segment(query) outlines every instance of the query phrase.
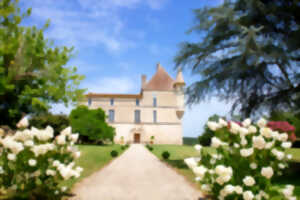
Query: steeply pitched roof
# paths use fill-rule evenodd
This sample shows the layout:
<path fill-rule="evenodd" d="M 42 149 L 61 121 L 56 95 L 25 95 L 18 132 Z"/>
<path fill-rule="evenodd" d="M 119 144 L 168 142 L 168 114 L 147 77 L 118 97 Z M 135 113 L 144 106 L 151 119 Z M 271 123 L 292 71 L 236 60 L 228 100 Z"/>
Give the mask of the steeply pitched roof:
<path fill-rule="evenodd" d="M 168 91 L 173 90 L 173 85 L 175 81 L 173 80 L 160 64 L 157 65 L 157 70 L 155 74 L 148 83 L 147 82 L 143 89 L 144 90 L 149 90 L 164 91 Z"/>

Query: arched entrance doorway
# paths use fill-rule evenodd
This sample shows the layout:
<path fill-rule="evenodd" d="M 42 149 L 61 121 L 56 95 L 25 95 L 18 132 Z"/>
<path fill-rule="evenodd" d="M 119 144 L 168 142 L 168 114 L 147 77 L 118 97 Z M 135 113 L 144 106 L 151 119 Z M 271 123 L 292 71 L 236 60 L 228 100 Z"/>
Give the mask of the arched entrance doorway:
<path fill-rule="evenodd" d="M 134 143 L 140 143 L 141 141 L 141 137 L 140 133 L 134 133 Z"/>
<path fill-rule="evenodd" d="M 145 141 L 145 135 L 143 127 L 135 127 L 131 129 L 130 132 L 129 136 L 130 138 L 131 143 L 144 143 Z"/>

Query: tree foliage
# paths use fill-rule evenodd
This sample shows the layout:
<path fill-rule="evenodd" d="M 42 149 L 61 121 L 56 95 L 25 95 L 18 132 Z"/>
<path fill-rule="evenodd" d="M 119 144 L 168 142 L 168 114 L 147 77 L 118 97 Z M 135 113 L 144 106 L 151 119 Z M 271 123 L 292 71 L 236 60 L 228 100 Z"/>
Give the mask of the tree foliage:
<path fill-rule="evenodd" d="M 21 24 L 23 19 L 31 15 L 31 8 L 22 14 L 18 5 L 18 0 L 4 0 L 0 2 L 0 112 L 1 116 L 0 120 L 0 124 L 14 125 L 20 118 L 22 114 L 37 113 L 47 111 L 50 107 L 50 103 L 62 103 L 66 104 L 77 101 L 82 94 L 83 90 L 78 89 L 79 82 L 84 78 L 76 73 L 76 67 L 66 67 L 66 65 L 72 55 L 73 48 L 54 46 L 53 42 L 44 37 L 44 31 L 48 28 L 47 22 L 44 27 L 40 29 L 34 26 L 24 26 Z"/>
<path fill-rule="evenodd" d="M 192 104 L 206 99 L 212 96 L 217 96 L 222 100 L 233 101 L 232 111 L 240 111 L 243 117 L 247 117 L 251 115 L 256 111 L 267 111 L 278 109 L 294 110 L 300 108 L 300 70 L 299 66 L 300 56 L 300 40 L 299 36 L 300 32 L 300 5 L 299 1 L 289 0 L 225 0 L 223 4 L 215 7 L 207 7 L 195 10 L 196 24 L 190 31 L 199 33 L 200 37 L 200 42 L 186 42 L 182 43 L 180 50 L 175 60 L 177 66 L 183 65 L 183 67 L 189 69 L 195 74 L 199 76 L 199 80 L 190 85 L 187 89 L 188 99 L 188 103 Z"/>
<path fill-rule="evenodd" d="M 109 125 L 105 122 L 106 117 L 105 113 L 101 108 L 95 109 L 90 109 L 86 106 L 81 105 L 83 106 L 79 106 L 71 111 L 69 118 L 70 118 L 70 122 L 73 132 L 78 132 L 80 135 L 80 139 L 84 141 L 86 137 L 90 141 L 98 142 L 108 140 L 113 141 L 113 139 L 115 135 L 115 129 Z"/>
<path fill-rule="evenodd" d="M 68 116 L 61 114 L 57 114 L 57 115 L 49 113 L 44 113 L 46 114 L 35 115 L 30 118 L 29 124 L 39 129 L 43 129 L 48 126 L 51 126 L 54 130 L 55 137 L 57 134 L 58 136 L 60 132 L 69 126 L 70 126 L 70 124 Z"/>

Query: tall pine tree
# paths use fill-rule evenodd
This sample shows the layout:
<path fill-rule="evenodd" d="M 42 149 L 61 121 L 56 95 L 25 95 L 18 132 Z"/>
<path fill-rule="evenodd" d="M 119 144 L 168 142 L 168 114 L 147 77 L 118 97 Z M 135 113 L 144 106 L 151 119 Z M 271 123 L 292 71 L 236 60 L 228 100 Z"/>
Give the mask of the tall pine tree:
<path fill-rule="evenodd" d="M 195 43 L 185 42 L 181 44 L 181 48 L 175 59 L 177 67 L 182 66 L 186 69 L 190 69 L 192 73 L 199 76 L 199 80 L 191 84 L 187 89 L 188 99 L 188 103 L 192 104 L 206 99 L 214 95 L 222 100 L 234 101 L 232 111 L 240 111 L 244 118 L 252 115 L 256 111 L 268 111 L 277 109 L 290 110 L 295 110 L 300 108 L 300 69 L 299 65 L 300 59 L 300 1 L 296 0 L 225 0 L 222 5 L 215 7 L 208 7 L 195 10 L 196 20 L 196 25 L 190 30 L 200 34 L 200 41 Z"/>

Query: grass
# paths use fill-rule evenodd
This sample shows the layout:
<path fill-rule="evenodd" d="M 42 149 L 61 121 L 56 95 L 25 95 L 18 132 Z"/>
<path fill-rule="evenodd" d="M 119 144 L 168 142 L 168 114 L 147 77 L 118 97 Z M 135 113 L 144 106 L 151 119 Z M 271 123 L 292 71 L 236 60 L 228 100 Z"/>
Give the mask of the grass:
<path fill-rule="evenodd" d="M 201 189 L 200 188 L 199 184 L 195 184 L 195 179 L 194 181 L 195 176 L 191 170 L 186 165 L 183 160 L 186 158 L 191 157 L 198 156 L 199 154 L 192 146 L 182 145 L 184 146 L 174 145 L 153 145 L 154 148 L 152 152 L 161 160 L 162 160 L 175 169 L 179 173 L 186 177 L 189 182 L 193 183 L 197 188 Z M 287 184 L 291 184 L 295 186 L 295 193 L 299 200 L 300 194 L 300 167 L 299 169 L 300 163 L 300 148 L 296 149 L 297 148 L 293 148 L 286 151 L 293 155 L 293 161 L 292 165 L 293 169 L 289 171 L 293 171 L 279 178 L 274 180 L 277 186 L 279 186 Z M 164 160 L 161 155 L 163 151 L 170 151 L 170 157 L 168 160 Z M 212 152 L 215 150 L 209 147 L 205 147 L 205 151 Z"/>
<path fill-rule="evenodd" d="M 90 175 L 103 167 L 113 159 L 110 154 L 111 151 L 114 150 L 118 151 L 119 155 L 123 152 L 120 145 L 107 145 L 103 146 L 89 145 L 79 145 L 77 146 L 81 152 L 81 156 L 77 161 L 76 159 L 76 164 L 84 169 L 81 175 L 78 179 L 74 179 L 66 181 L 61 185 L 67 186 L 69 188 L 70 188 L 77 182 Z"/>

